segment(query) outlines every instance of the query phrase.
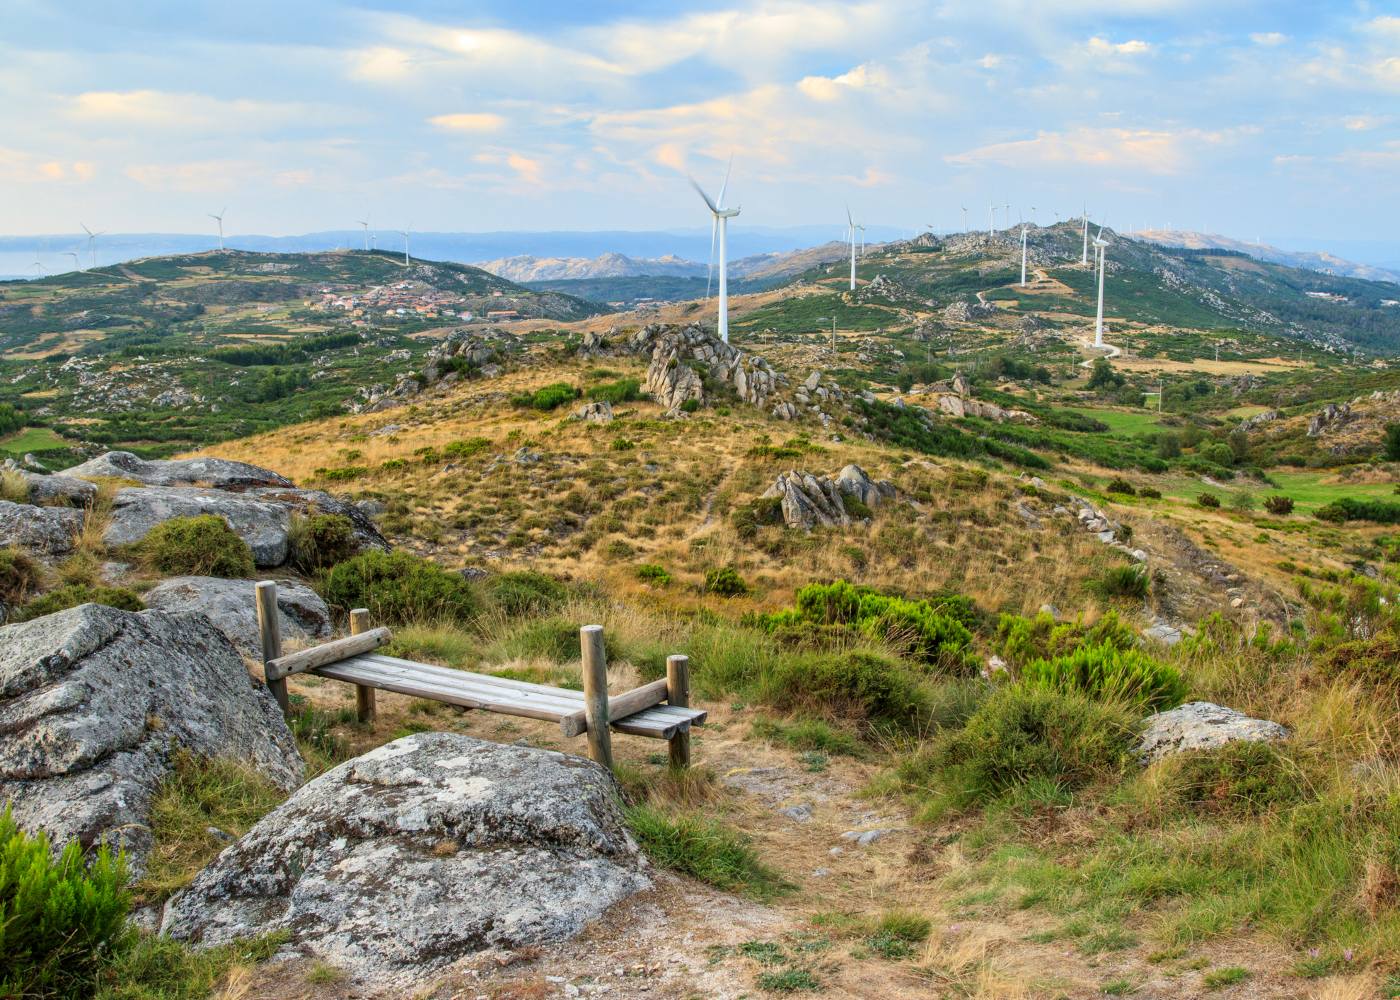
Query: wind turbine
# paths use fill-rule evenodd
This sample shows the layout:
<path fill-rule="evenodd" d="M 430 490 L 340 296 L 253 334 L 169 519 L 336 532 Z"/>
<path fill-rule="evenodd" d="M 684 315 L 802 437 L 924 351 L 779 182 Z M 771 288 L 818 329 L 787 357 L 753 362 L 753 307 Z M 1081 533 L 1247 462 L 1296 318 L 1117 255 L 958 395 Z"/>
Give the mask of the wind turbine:
<path fill-rule="evenodd" d="M 1027 228 L 1023 221 L 1021 235 L 1021 273 L 1020 284 L 1023 288 L 1027 282 Z"/>
<path fill-rule="evenodd" d="M 1099 265 L 1097 307 L 1095 333 L 1095 347 L 1103 347 L 1104 274 L 1106 270 L 1105 261 L 1108 242 L 1102 239 L 1102 228 L 1099 235 L 1095 237 L 1094 242 Z"/>
<path fill-rule="evenodd" d="M 88 238 L 88 243 L 91 256 L 91 266 L 95 268 L 97 259 L 96 254 L 96 242 L 98 237 L 105 234 L 102 232 L 94 232 L 84 224 L 80 223 L 80 225 L 87 234 Z"/>
<path fill-rule="evenodd" d="M 856 235 L 857 225 L 854 221 L 847 204 L 848 230 L 850 245 L 850 290 L 854 291 L 856 287 Z"/>
<path fill-rule="evenodd" d="M 1088 225 L 1087 206 L 1085 206 L 1082 213 L 1083 248 L 1082 252 L 1081 265 L 1088 266 Z"/>
<path fill-rule="evenodd" d="M 966 233 L 968 230 L 968 210 L 966 206 L 961 206 L 964 220 L 963 232 Z"/>
<path fill-rule="evenodd" d="M 990 240 L 993 235 L 995 230 L 995 217 L 996 205 L 991 205 L 989 212 L 989 220 L 990 218 L 988 234 Z"/>
<path fill-rule="evenodd" d="M 36 260 L 31 265 L 35 271 L 36 277 L 43 277 L 43 267 L 40 261 Z"/>
<path fill-rule="evenodd" d="M 79 254 L 75 251 L 66 251 L 62 254 L 73 257 L 74 263 L 74 271 L 81 270 L 80 259 Z"/>
<path fill-rule="evenodd" d="M 398 231 L 404 240 L 404 264 L 406 267 L 410 265 L 409 243 L 411 231 L 411 226 L 403 231 Z"/>
<path fill-rule="evenodd" d="M 709 286 L 714 270 L 716 241 L 718 245 L 718 264 L 719 274 L 717 330 L 722 342 L 728 344 L 727 253 L 727 221 L 740 214 L 741 208 L 724 208 L 723 203 L 732 166 L 731 156 L 717 199 L 712 201 L 694 178 L 689 178 L 691 184 L 704 201 L 712 216 L 712 244 L 709 275 L 707 282 L 707 299 L 709 295 Z"/>
<path fill-rule="evenodd" d="M 364 248 L 367 252 L 370 248 L 369 235 L 369 222 L 361 220 L 357 222 L 364 228 Z"/>
<path fill-rule="evenodd" d="M 856 227 L 860 232 L 860 256 L 863 260 L 865 248 L 865 239 L 864 235 L 866 228 L 863 224 Z"/>
<path fill-rule="evenodd" d="M 216 221 L 218 227 L 219 247 L 220 252 L 224 251 L 223 219 L 227 210 L 225 206 L 218 215 L 211 213 L 207 216 Z"/>

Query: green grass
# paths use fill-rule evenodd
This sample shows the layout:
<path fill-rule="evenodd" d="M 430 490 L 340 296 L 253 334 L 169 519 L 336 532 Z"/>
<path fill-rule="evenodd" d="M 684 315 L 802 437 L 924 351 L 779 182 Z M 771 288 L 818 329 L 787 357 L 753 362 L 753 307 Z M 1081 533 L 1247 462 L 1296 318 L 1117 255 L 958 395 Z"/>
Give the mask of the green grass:
<path fill-rule="evenodd" d="M 240 941 L 209 949 L 195 949 L 168 938 L 156 935 L 142 935 L 127 949 L 112 959 L 101 974 L 94 1000 L 205 1000 L 234 966 L 254 965 L 269 959 L 287 939 L 285 932 Z"/>
<path fill-rule="evenodd" d="M 722 823 L 696 812 L 667 813 L 648 804 L 627 807 L 626 817 L 633 834 L 652 861 L 660 867 L 686 875 L 726 891 L 739 892 L 759 900 L 769 900 L 787 891 L 790 887 L 776 872 L 761 862 L 745 836 Z"/>
<path fill-rule="evenodd" d="M 11 435 L 0 439 L 0 451 L 16 455 L 21 455 L 28 452 L 37 453 L 54 450 L 61 450 L 69 447 L 70 442 L 48 427 L 28 427 Z"/>
<path fill-rule="evenodd" d="M 1238 966 L 1231 966 L 1212 970 L 1206 973 L 1203 978 L 1203 985 L 1208 989 L 1217 989 L 1237 984 L 1251 976 L 1249 970 Z"/>
<path fill-rule="evenodd" d="M 1295 500 L 1296 511 L 1309 513 L 1336 500 L 1348 497 L 1396 500 L 1395 485 L 1388 483 L 1375 483 L 1353 484 L 1323 482 L 1325 473 L 1301 471 L 1270 471 L 1269 476 L 1280 485 L 1280 491 Z"/>
<path fill-rule="evenodd" d="M 1154 410 L 1132 410 L 1102 407 L 1070 407 L 1069 411 L 1081 414 L 1101 421 L 1109 426 L 1109 433 L 1118 436 L 1133 436 L 1155 432 L 1160 426 L 1160 415 Z"/>

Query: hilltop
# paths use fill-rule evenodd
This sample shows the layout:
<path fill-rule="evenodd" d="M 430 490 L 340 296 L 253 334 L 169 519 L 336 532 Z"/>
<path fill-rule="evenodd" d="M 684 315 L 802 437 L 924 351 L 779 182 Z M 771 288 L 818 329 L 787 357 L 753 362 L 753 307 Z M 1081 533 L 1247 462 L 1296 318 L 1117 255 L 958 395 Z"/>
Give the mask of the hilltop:
<path fill-rule="evenodd" d="M 1289 251 L 1258 242 L 1250 242 L 1220 235 L 1178 230 L 1144 230 L 1132 234 L 1136 238 L 1159 244 L 1189 249 L 1220 249 L 1238 252 L 1261 260 L 1324 273 L 1367 280 L 1400 283 L 1400 271 L 1345 259 L 1325 251 Z"/>

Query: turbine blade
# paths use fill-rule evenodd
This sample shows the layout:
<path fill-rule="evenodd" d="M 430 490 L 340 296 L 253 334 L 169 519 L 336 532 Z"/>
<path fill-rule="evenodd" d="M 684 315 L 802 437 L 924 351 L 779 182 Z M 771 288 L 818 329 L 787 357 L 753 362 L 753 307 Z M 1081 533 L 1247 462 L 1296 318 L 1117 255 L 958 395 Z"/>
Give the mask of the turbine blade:
<path fill-rule="evenodd" d="M 732 167 L 732 153 L 731 153 L 723 180 L 716 203 L 717 207 L 723 207 L 726 190 Z"/>
<path fill-rule="evenodd" d="M 709 208 L 712 213 L 716 213 L 719 209 L 693 177 L 688 177 L 689 182 L 696 191 L 702 198 Z"/>
<path fill-rule="evenodd" d="M 855 224 L 848 204 L 844 207 L 846 207 L 846 213 L 848 217 L 848 225 L 854 229 Z"/>
<path fill-rule="evenodd" d="M 712 215 L 712 241 L 707 272 L 707 284 L 706 301 L 710 298 L 716 250 L 717 232 L 719 219 L 717 215 Z"/>

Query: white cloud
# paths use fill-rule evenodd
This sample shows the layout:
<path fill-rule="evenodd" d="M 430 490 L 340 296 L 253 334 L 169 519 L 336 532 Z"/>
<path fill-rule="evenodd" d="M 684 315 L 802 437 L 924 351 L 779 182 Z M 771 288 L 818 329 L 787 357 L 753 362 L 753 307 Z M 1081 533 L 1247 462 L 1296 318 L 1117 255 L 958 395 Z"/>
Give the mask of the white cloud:
<path fill-rule="evenodd" d="M 1094 55 L 1140 55 L 1149 53 L 1153 47 L 1145 41 L 1133 39 L 1118 43 L 1113 43 L 1103 37 L 1094 36 L 1086 43 L 1088 50 Z"/>
<path fill-rule="evenodd" d="M 505 119 L 500 115 L 492 113 L 455 113 L 435 116 L 429 119 L 430 124 L 447 131 L 480 133 L 499 131 L 505 124 Z"/>
<path fill-rule="evenodd" d="M 324 111 L 293 103 L 278 103 L 241 99 L 226 100 L 196 93 L 176 93 L 153 90 L 89 91 L 66 100 L 67 117 L 85 124 L 99 126 L 109 125 L 125 129 L 135 127 L 165 130 L 199 130 L 222 133 L 252 130 L 295 122 L 324 121 Z"/>
<path fill-rule="evenodd" d="M 1217 145 L 1226 139 L 1224 133 L 1193 130 L 1172 131 L 1156 129 L 1098 128 L 1080 128 L 1062 132 L 1041 132 L 1033 139 L 991 144 L 947 157 L 948 162 L 962 166 L 990 163 L 1013 168 L 1049 164 L 1138 170 L 1156 174 L 1177 174 L 1191 164 L 1194 151 L 1205 145 Z"/>
<path fill-rule="evenodd" d="M 0 180 L 10 183 L 83 183 L 93 180 L 98 172 L 95 164 L 85 160 L 68 160 L 50 159 L 19 150 L 0 147 Z"/>
<path fill-rule="evenodd" d="M 1249 36 L 1252 42 L 1257 45 L 1267 47 L 1275 47 L 1283 44 L 1288 41 L 1288 36 L 1279 32 L 1260 32 L 1253 33 Z"/>
<path fill-rule="evenodd" d="M 251 181 L 281 188 L 296 188 L 314 184 L 318 176 L 310 169 L 273 167 L 247 159 L 208 159 L 197 161 L 133 164 L 124 169 L 125 176 L 143 187 L 158 192 L 215 193 L 245 190 Z"/>

